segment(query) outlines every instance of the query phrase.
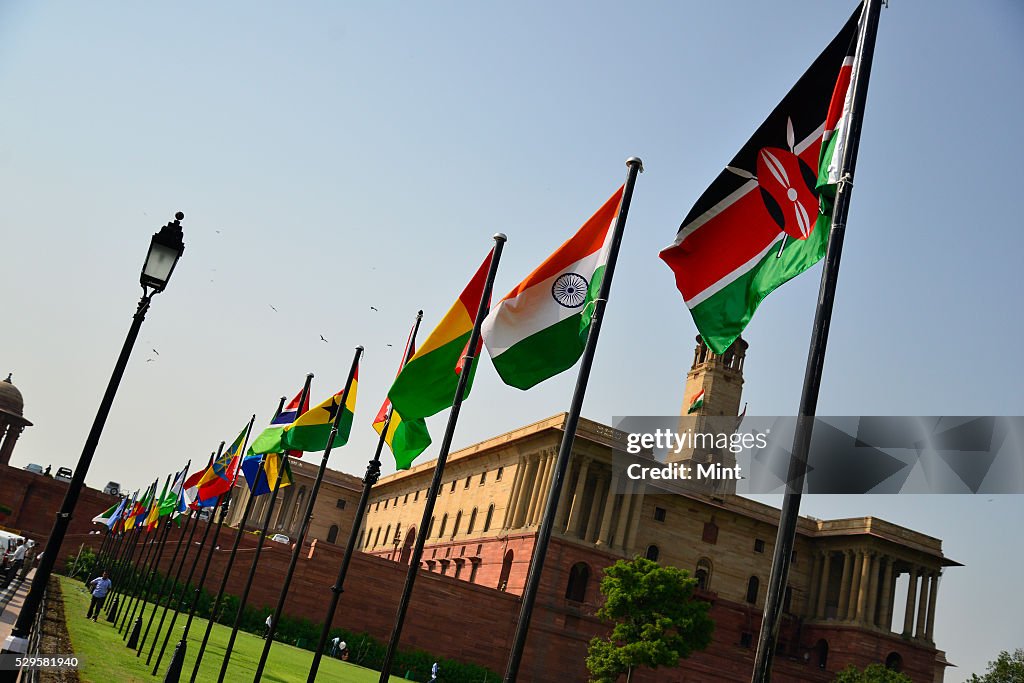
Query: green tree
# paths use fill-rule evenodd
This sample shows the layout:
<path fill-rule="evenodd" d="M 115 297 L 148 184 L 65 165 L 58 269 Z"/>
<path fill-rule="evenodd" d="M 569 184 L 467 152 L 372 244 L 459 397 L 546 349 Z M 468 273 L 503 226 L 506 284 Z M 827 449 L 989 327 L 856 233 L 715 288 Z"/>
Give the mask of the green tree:
<path fill-rule="evenodd" d="M 989 662 L 988 667 L 988 672 L 981 677 L 974 673 L 967 683 L 1024 683 L 1024 649 L 1016 649 L 1012 654 L 1007 651 L 1002 651 L 995 661 Z"/>
<path fill-rule="evenodd" d="M 902 673 L 887 668 L 880 664 L 871 664 L 862 671 L 851 665 L 838 673 L 834 679 L 834 683 L 912 683 L 912 679 Z"/>
<path fill-rule="evenodd" d="M 685 571 L 672 567 L 662 567 L 656 562 L 637 556 L 632 561 L 622 560 L 605 569 L 599 590 L 607 598 L 597 613 L 598 617 L 615 623 L 609 638 L 595 638 L 590 641 L 586 663 L 593 683 L 614 683 L 624 673 L 628 682 L 634 668 L 642 666 L 656 668 L 660 666 L 673 667 L 696 650 L 702 650 L 710 644 L 714 625 L 708 614 L 709 604 L 692 598 L 697 581 Z"/>

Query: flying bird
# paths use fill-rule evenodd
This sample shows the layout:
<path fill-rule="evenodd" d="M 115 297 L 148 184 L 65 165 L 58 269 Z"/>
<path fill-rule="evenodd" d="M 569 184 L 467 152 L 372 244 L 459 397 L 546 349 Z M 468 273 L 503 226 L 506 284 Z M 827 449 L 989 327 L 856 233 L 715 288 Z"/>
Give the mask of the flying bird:
<path fill-rule="evenodd" d="M 148 359 L 147 358 L 146 363 L 152 362 L 155 360 L 151 358 L 152 359 Z"/>
<path fill-rule="evenodd" d="M 154 348 L 152 350 L 155 354 L 159 356 L 160 355 L 158 351 Z"/>
<path fill-rule="evenodd" d="M 389 343 L 385 345 L 388 347 L 392 347 L 393 345 Z"/>
<path fill-rule="evenodd" d="M 277 308 L 272 305 L 270 305 L 268 304 L 272 310 L 274 310 L 276 313 L 278 310 Z"/>
<path fill-rule="evenodd" d="M 329 341 L 325 339 L 321 333 L 320 338 L 321 340 L 325 342 L 327 342 Z"/>
<path fill-rule="evenodd" d="M 373 306 L 370 306 L 370 309 L 374 311 L 378 311 L 379 312 L 377 308 Z"/>

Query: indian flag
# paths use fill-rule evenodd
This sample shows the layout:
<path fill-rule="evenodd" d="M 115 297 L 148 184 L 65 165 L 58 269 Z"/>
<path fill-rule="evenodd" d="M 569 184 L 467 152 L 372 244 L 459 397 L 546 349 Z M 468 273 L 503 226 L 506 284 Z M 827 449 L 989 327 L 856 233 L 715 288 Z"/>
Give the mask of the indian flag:
<path fill-rule="evenodd" d="M 467 286 L 442 320 L 415 354 L 402 369 L 388 393 L 388 398 L 405 421 L 429 417 L 453 405 L 457 386 L 477 313 L 486 288 L 487 276 L 493 255 L 493 250 L 488 254 Z M 465 389 L 465 398 L 469 395 L 473 379 L 471 374 Z"/>
<path fill-rule="evenodd" d="M 311 409 L 284 428 L 281 440 L 282 448 L 305 451 L 322 451 L 326 449 L 329 437 L 337 419 L 337 431 L 333 446 L 342 446 L 348 441 L 354 416 L 358 383 L 358 365 L 349 385 L 333 396 Z"/>
<path fill-rule="evenodd" d="M 582 355 L 609 254 L 613 230 L 623 192 L 621 186 L 582 227 L 493 308 L 483 324 L 483 338 L 498 374 L 506 384 L 525 390 L 573 366 Z"/>
<path fill-rule="evenodd" d="M 687 414 L 691 414 L 696 411 L 703 407 L 704 403 L 705 390 L 702 389 L 700 392 L 693 397 L 687 410 Z"/>

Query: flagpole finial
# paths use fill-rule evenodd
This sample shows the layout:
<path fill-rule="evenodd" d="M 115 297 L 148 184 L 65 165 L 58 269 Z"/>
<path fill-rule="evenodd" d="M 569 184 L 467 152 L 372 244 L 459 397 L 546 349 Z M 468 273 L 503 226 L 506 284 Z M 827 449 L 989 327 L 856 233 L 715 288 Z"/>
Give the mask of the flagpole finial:
<path fill-rule="evenodd" d="M 503 233 L 499 232 L 494 234 L 493 239 L 498 242 L 506 242 L 507 240 L 507 236 Z"/>
<path fill-rule="evenodd" d="M 423 310 L 422 309 L 417 312 L 417 317 L 418 319 L 422 319 L 423 314 Z"/>
<path fill-rule="evenodd" d="M 311 372 L 309 373 L 307 373 L 307 378 L 311 378 L 315 375 Z"/>
<path fill-rule="evenodd" d="M 356 348 L 356 351 L 361 352 L 365 351 L 364 350 L 364 348 L 362 345 L 358 345 Z"/>
<path fill-rule="evenodd" d="M 644 172 L 643 161 L 638 157 L 634 156 L 627 159 L 626 162 L 627 167 L 636 164 L 639 168 L 639 172 Z"/>

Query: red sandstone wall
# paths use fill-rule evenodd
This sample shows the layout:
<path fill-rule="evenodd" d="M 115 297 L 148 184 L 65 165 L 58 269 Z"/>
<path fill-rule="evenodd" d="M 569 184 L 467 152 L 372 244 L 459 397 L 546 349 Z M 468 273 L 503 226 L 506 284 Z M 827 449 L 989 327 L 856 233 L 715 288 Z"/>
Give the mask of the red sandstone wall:
<path fill-rule="evenodd" d="M 17 531 L 44 546 L 52 527 L 58 510 L 67 491 L 68 484 L 20 469 L 0 465 L 0 502 L 14 510 L 1 524 L 5 527 Z M 91 519 L 114 504 L 118 499 L 91 488 L 83 488 L 68 530 L 68 534 L 87 534 L 91 530 L 102 527 L 92 524 Z M 63 546 L 63 553 L 69 552 L 71 539 L 66 537 Z"/>

